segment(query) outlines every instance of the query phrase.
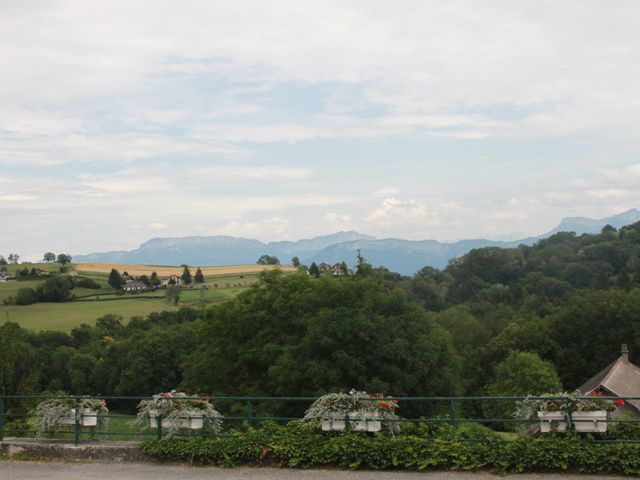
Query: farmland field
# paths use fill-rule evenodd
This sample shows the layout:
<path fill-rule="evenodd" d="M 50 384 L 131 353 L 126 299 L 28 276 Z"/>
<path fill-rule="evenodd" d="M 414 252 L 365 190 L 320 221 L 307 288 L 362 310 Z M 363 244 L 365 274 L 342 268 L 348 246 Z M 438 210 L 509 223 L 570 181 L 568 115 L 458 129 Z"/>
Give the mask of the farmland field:
<path fill-rule="evenodd" d="M 159 266 L 135 264 L 92 263 L 80 263 L 75 265 L 75 269 L 79 274 L 90 273 L 98 273 L 107 274 L 114 268 L 121 272 L 127 271 L 131 275 L 150 275 L 154 270 L 160 277 L 172 275 L 180 275 L 183 270 L 181 266 Z M 264 270 L 272 269 L 277 267 L 251 264 L 251 265 L 219 266 L 206 266 L 201 268 L 204 275 L 210 277 L 226 275 L 256 274 Z M 194 274 L 197 266 L 190 266 L 192 274 Z M 283 270 L 293 270 L 293 267 L 279 267 Z"/>
<path fill-rule="evenodd" d="M 127 298 L 114 301 L 99 301 L 52 303 L 39 303 L 27 306 L 5 305 L 0 306 L 0 321 L 8 320 L 19 323 L 22 327 L 37 331 L 42 330 L 62 330 L 67 331 L 83 323 L 94 324 L 97 318 L 111 313 L 121 315 L 128 322 L 132 316 L 145 316 L 153 312 L 168 310 L 173 310 L 177 308 L 168 304 L 162 299 L 134 299 Z"/>
<path fill-rule="evenodd" d="M 123 316 L 125 323 L 133 316 L 145 316 L 152 312 L 171 310 L 185 306 L 198 306 L 215 303 L 231 299 L 254 283 L 261 271 L 275 268 L 271 266 L 247 265 L 212 267 L 201 267 L 205 277 L 204 284 L 194 284 L 180 289 L 180 301 L 177 307 L 169 304 L 164 300 L 165 290 L 159 290 L 150 292 L 129 294 L 118 294 L 107 283 L 107 277 L 112 268 L 137 276 L 156 272 L 160 278 L 173 274 L 182 274 L 182 267 L 100 263 L 83 263 L 69 266 L 69 274 L 91 278 L 102 286 L 98 289 L 75 288 L 71 291 L 76 299 L 62 303 L 38 303 L 26 306 L 10 305 L 0 305 L 0 323 L 8 320 L 18 322 L 21 326 L 34 330 L 69 330 L 83 323 L 92 324 L 101 316 L 112 313 Z M 15 296 L 20 288 L 36 288 L 47 279 L 47 278 L 0 283 L 0 302 Z M 12 273 L 27 266 L 29 268 L 42 268 L 54 273 L 60 265 L 54 264 L 30 264 L 28 265 L 11 265 L 9 269 Z M 196 267 L 190 267 L 193 276 L 195 273 Z M 285 271 L 293 270 L 289 267 L 283 267 Z"/>

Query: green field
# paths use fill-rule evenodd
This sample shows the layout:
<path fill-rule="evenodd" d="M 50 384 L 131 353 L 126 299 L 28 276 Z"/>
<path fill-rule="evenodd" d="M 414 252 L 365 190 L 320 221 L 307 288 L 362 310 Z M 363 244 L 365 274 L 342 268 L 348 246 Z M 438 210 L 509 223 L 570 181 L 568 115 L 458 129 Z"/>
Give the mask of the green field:
<path fill-rule="evenodd" d="M 25 306 L 0 304 L 0 323 L 7 320 L 17 322 L 22 326 L 34 330 L 69 330 L 83 323 L 94 324 L 97 318 L 107 314 L 121 315 L 126 322 L 133 316 L 147 316 L 149 313 L 175 309 L 185 306 L 197 306 L 225 301 L 232 298 L 255 282 L 258 276 L 257 272 L 249 270 L 245 273 L 223 273 L 216 275 L 206 275 L 204 284 L 193 284 L 181 289 L 179 306 L 169 305 L 164 299 L 165 291 L 161 289 L 156 291 L 137 294 L 118 295 L 107 283 L 108 275 L 107 271 L 76 271 L 71 264 L 69 274 L 90 278 L 99 283 L 102 288 L 98 289 L 75 288 L 72 292 L 76 299 L 63 303 L 41 303 Z M 41 279 L 0 283 L 0 303 L 16 294 L 20 288 L 35 288 L 47 279 Z M 8 265 L 9 272 L 14 272 L 25 267 L 32 268 L 40 268 L 53 272 L 57 271 L 59 264 L 30 264 L 26 265 Z M 126 265 L 117 265 L 122 268 L 121 273 L 126 270 Z M 216 271 L 216 267 L 205 267 L 212 271 Z M 246 269 L 255 269 L 255 266 L 247 266 Z M 196 268 L 191 268 L 193 275 Z M 237 269 L 244 268 L 238 265 Z"/>
<path fill-rule="evenodd" d="M 112 301 L 69 302 L 61 303 L 39 303 L 27 306 L 5 305 L 0 306 L 0 319 L 17 322 L 23 327 L 37 331 L 42 330 L 62 330 L 67 331 L 83 323 L 94 324 L 97 318 L 111 313 L 120 315 L 127 321 L 133 316 L 145 316 L 151 313 L 166 310 L 172 310 L 176 308 L 167 304 L 163 299 L 131 299 L 126 297 L 120 300 Z"/>

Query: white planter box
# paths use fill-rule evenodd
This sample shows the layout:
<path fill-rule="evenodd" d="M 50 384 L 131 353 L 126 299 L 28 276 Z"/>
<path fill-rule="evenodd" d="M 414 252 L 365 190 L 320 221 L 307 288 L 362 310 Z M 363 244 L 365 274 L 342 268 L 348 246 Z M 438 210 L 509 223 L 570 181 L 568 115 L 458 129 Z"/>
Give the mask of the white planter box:
<path fill-rule="evenodd" d="M 366 418 L 355 413 L 349 413 L 349 419 L 350 427 L 352 431 L 367 431 L 367 422 Z"/>
<path fill-rule="evenodd" d="M 81 410 L 80 425 L 87 427 L 97 427 L 98 416 L 97 418 L 98 412 L 95 410 L 86 408 Z"/>
<path fill-rule="evenodd" d="M 322 431 L 344 431 L 346 427 L 345 420 L 336 420 L 326 419 L 321 421 L 321 427 Z"/>
<path fill-rule="evenodd" d="M 93 427 L 97 426 L 97 418 L 98 412 L 95 410 L 86 408 L 80 410 L 79 425 L 85 427 Z M 64 417 L 60 420 L 60 425 L 75 425 L 76 419 L 76 409 L 72 407 L 69 411 L 68 416 Z"/>
<path fill-rule="evenodd" d="M 589 432 L 594 433 L 605 433 L 607 430 L 607 411 L 603 410 L 599 410 L 597 411 L 577 411 L 572 413 L 572 419 L 576 432 L 581 432 L 585 433 Z"/>
<path fill-rule="evenodd" d="M 539 411 L 537 414 L 540 420 L 540 428 L 542 433 L 548 433 L 552 431 L 565 432 L 567 424 L 566 419 L 564 412 L 558 411 L 553 411 L 547 412 L 543 411 Z"/>
<path fill-rule="evenodd" d="M 184 416 L 175 419 L 161 418 L 161 428 L 166 429 L 176 428 L 198 430 L 203 428 L 204 424 L 204 416 L 196 412 L 185 412 Z M 150 426 L 153 428 L 157 428 L 158 411 L 150 411 L 149 416 Z"/>

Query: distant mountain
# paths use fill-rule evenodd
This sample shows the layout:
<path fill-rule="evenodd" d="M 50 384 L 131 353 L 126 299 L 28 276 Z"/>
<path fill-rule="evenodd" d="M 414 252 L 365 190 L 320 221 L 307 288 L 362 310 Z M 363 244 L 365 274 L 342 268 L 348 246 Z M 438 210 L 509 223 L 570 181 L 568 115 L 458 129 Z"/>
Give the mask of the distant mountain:
<path fill-rule="evenodd" d="M 609 225 L 618 228 L 640 221 L 640 210 L 634 208 L 613 216 L 600 219 L 592 219 L 584 217 L 570 217 L 564 218 L 558 226 L 544 236 L 549 236 L 562 231 L 573 232 L 580 234 L 587 233 L 591 234 L 595 233 L 599 233 L 604 226 Z"/>
<path fill-rule="evenodd" d="M 277 255 L 283 263 L 288 263 L 293 256 L 298 256 L 303 263 L 320 262 L 333 263 L 345 261 L 349 264 L 354 264 L 358 248 L 367 260 L 375 266 L 384 266 L 393 271 L 408 275 L 412 274 L 425 266 L 444 268 L 450 259 L 463 255 L 472 249 L 490 246 L 509 248 L 522 244 L 530 245 L 541 239 L 562 231 L 572 231 L 578 234 L 598 232 L 607 224 L 617 228 L 640 221 L 640 210 L 633 209 L 604 219 L 591 219 L 583 217 L 564 218 L 557 227 L 543 235 L 510 242 L 479 239 L 462 240 L 454 243 L 445 243 L 432 240 L 412 241 L 392 238 L 380 239 L 353 231 L 343 232 L 296 241 L 284 241 L 265 243 L 252 239 L 228 236 L 194 236 L 178 238 L 154 238 L 132 251 L 117 251 L 73 256 L 76 262 L 106 262 L 175 265 L 183 264 L 196 265 L 229 265 L 254 263 L 262 254 Z"/>

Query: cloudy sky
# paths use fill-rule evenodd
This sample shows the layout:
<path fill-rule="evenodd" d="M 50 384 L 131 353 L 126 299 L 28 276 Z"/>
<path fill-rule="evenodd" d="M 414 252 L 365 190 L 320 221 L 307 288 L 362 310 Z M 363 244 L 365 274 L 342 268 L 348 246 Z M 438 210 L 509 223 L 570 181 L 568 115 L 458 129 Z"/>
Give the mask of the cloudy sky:
<path fill-rule="evenodd" d="M 78 253 L 133 248 L 150 237 L 225 234 L 269 240 L 296 239 L 343 230 L 413 239 L 511 238 L 548 231 L 565 216 L 603 217 L 640 205 L 640 1 L 512 1 L 370 0 L 188 1 L 61 1 L 0 0 L 0 253 L 37 257 L 47 250 Z"/>

